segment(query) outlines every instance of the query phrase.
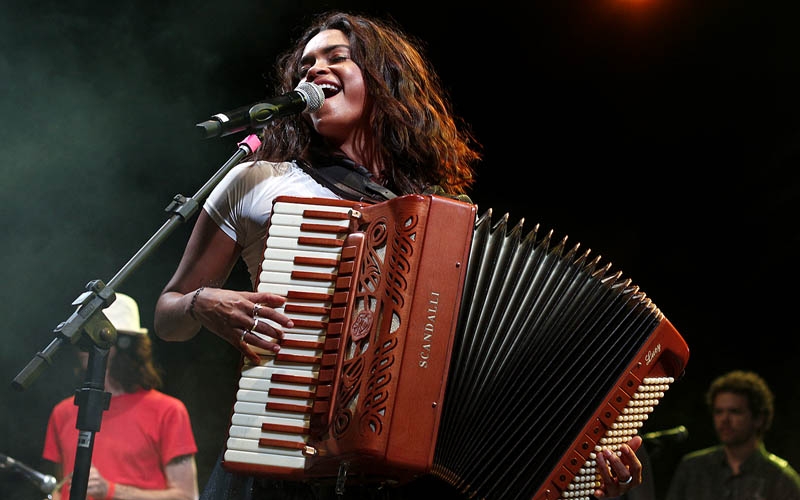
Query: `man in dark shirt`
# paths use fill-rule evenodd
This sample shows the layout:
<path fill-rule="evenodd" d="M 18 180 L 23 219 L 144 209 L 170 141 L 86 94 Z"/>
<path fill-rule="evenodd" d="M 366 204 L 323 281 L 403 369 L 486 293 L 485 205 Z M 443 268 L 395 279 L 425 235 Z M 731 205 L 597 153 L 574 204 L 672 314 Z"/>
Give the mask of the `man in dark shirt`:
<path fill-rule="evenodd" d="M 706 400 L 711 410 L 715 430 L 720 444 L 712 447 L 692 452 L 682 458 L 673 476 L 667 495 L 666 500 L 800 500 L 800 476 L 787 461 L 767 452 L 762 439 L 773 421 L 773 394 L 764 380 L 755 373 L 736 370 L 723 375 L 713 381 L 706 395 Z"/>

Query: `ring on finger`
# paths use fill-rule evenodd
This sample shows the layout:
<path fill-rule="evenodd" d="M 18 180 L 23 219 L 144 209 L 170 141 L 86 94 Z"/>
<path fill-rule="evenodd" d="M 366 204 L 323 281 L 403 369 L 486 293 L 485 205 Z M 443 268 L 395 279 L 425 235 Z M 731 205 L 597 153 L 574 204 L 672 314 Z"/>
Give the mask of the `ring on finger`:
<path fill-rule="evenodd" d="M 248 330 L 243 330 L 243 331 L 240 338 L 240 343 L 246 343 L 245 340 L 246 335 L 251 331 Z"/>
<path fill-rule="evenodd" d="M 633 477 L 634 476 L 630 475 L 627 480 L 623 481 L 619 481 L 619 484 L 622 485 L 626 485 L 631 483 L 633 479 Z"/>
<path fill-rule="evenodd" d="M 250 331 L 255 331 L 256 328 L 259 322 L 260 321 L 256 318 L 254 318 L 254 323 L 252 327 L 251 326 Z"/>
<path fill-rule="evenodd" d="M 262 306 L 260 304 L 256 303 L 253 308 L 253 312 L 252 316 L 255 318 L 258 314 L 258 313 Z"/>

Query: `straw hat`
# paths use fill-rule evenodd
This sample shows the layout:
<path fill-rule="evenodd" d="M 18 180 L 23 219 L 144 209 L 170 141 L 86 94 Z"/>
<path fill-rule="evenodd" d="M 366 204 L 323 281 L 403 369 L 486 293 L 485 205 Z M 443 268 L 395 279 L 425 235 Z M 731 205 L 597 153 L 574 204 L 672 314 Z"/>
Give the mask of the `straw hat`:
<path fill-rule="evenodd" d="M 115 292 L 116 299 L 110 306 L 102 311 L 118 332 L 132 335 L 139 334 L 147 335 L 148 329 L 141 327 L 140 322 L 139 308 L 137 302 L 131 297 L 121 293 Z"/>

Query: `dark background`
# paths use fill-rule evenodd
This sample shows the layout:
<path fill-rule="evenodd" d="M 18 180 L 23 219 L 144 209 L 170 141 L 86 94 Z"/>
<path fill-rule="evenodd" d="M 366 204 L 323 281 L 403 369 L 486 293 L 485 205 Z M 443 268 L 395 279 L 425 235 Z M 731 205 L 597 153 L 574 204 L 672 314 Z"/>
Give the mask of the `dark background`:
<path fill-rule="evenodd" d="M 408 1 L 380 9 L 367 2 L 273 1 L 237 0 L 187 3 L 142 1 L 94 2 L 68 1 L 10 2 L 0 9 L 0 179 L 2 364 L 0 452 L 38 468 L 49 409 L 83 383 L 73 372 L 75 347 L 68 345 L 26 391 L 11 390 L 11 380 L 54 339 L 54 328 L 73 313 L 71 303 L 91 280 L 110 281 L 169 217 L 164 209 L 176 193 L 192 196 L 235 151 L 238 136 L 202 141 L 193 126 L 211 115 L 269 96 L 263 76 L 312 14 L 331 7 L 389 16 L 422 41 L 453 99 L 456 111 L 471 123 L 486 152 L 472 196 L 480 208 L 524 219 L 528 229 L 538 224 L 593 250 L 639 285 L 686 339 L 692 353 L 684 377 L 674 384 L 642 432 L 687 425 L 690 441 L 667 446 L 653 457 L 658 494 L 666 487 L 675 460 L 686 451 L 715 443 L 702 395 L 713 377 L 732 368 L 754 369 L 763 374 L 776 393 L 776 419 L 766 447 L 800 468 L 800 436 L 795 428 L 800 390 L 788 371 L 799 359 L 796 321 L 798 226 L 800 129 L 798 8 L 794 3 L 642 0 L 446 3 Z M 190 409 L 201 450 L 198 459 L 202 487 L 224 436 L 232 388 L 217 381 L 229 380 L 239 356 L 226 344 L 207 334 L 183 344 L 155 343 L 157 359 L 166 370 L 167 391 L 182 398 Z M 138 298 L 145 327 L 151 328 L 154 302 L 178 261 L 193 221 L 179 226 L 116 290 Z M 0 499 L 27 500 L 44 497 L 19 476 L 0 469 Z"/>

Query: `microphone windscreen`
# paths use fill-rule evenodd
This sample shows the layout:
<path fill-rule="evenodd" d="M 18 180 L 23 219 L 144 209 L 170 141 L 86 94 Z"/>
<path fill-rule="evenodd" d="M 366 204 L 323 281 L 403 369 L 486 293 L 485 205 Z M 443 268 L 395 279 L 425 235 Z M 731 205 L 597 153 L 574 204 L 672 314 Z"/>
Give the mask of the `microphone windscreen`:
<path fill-rule="evenodd" d="M 311 113 L 315 112 L 321 108 L 325 99 L 324 92 L 320 86 L 310 82 L 302 82 L 294 89 L 303 95 L 307 103 L 306 112 Z"/>

